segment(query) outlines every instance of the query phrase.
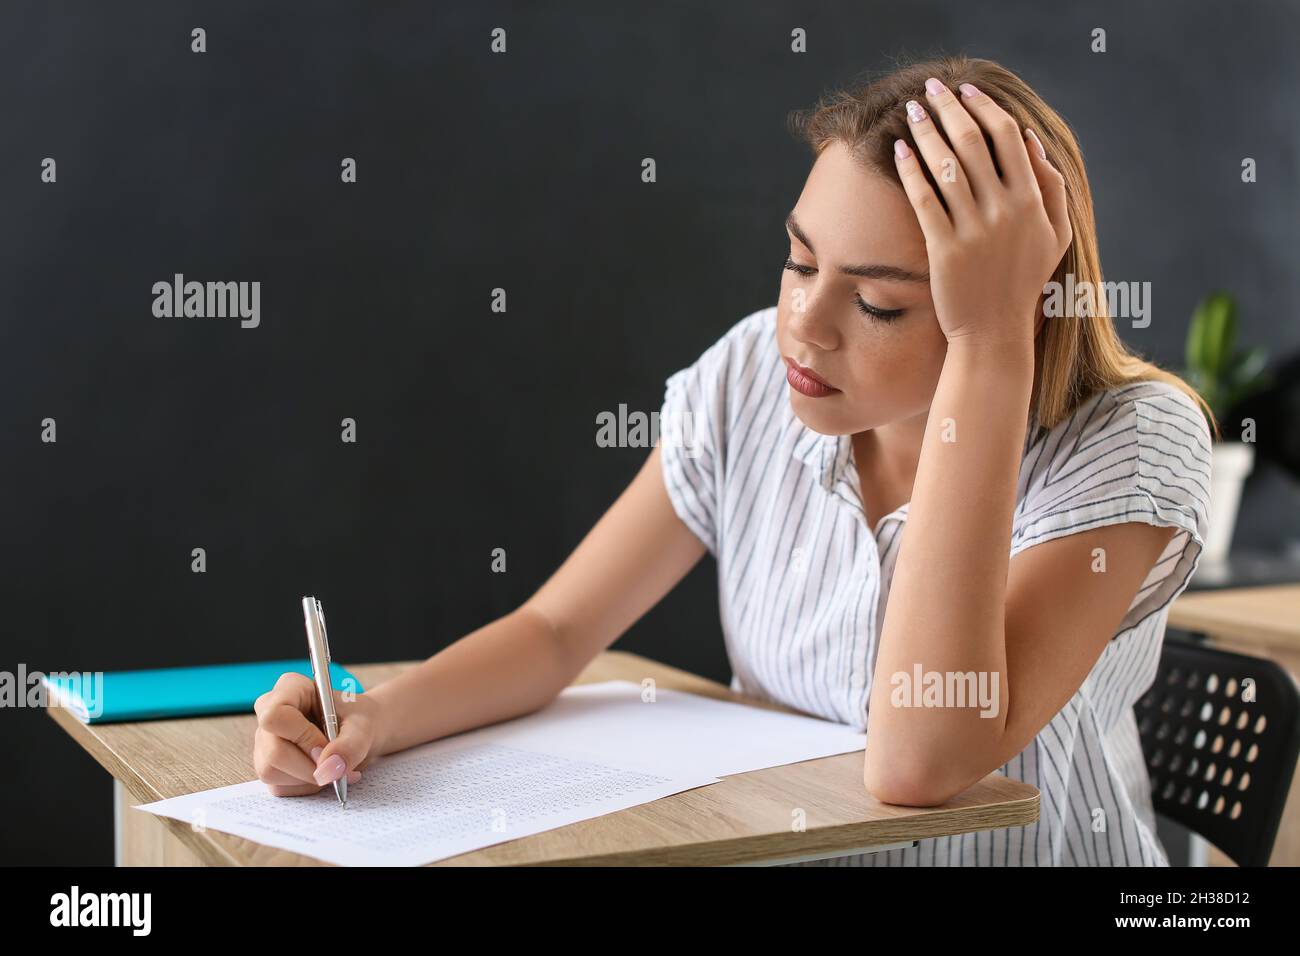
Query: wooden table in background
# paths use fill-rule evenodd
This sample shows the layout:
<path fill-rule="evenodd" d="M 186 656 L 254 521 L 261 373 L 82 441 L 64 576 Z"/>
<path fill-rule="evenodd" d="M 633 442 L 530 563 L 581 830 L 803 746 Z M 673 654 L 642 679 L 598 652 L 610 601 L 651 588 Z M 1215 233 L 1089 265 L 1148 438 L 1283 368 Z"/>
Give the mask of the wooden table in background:
<path fill-rule="evenodd" d="M 432 865 L 725 865 L 790 862 L 907 846 L 920 839 L 1032 824 L 1039 818 L 1039 793 L 1033 786 L 993 773 L 941 807 L 911 808 L 883 804 L 866 794 L 862 784 L 861 751 L 724 777 L 721 782 L 662 798 L 656 801 L 442 860 Z M 85 726 L 63 708 L 49 708 L 50 715 L 114 777 L 117 859 L 118 865 L 317 865 L 319 861 L 213 830 L 196 830 L 182 822 L 131 809 L 135 805 L 254 779 L 251 757 L 255 720 L 251 714 Z M 662 687 L 761 706 L 710 680 L 627 653 L 606 651 L 583 672 L 575 683 L 652 678 Z M 350 668 L 367 688 L 378 685 L 412 664 L 370 664 Z M 805 811 L 806 830 L 792 828 L 793 810 Z"/>
<path fill-rule="evenodd" d="M 1204 636 L 1210 645 L 1226 650 L 1276 661 L 1294 676 L 1300 674 L 1300 584 L 1190 592 L 1183 593 L 1170 608 L 1168 627 Z M 1270 862 L 1274 866 L 1300 866 L 1300 777 L 1299 773 L 1293 780 Z M 1211 865 L 1232 866 L 1231 861 L 1211 845 L 1207 859 Z"/>

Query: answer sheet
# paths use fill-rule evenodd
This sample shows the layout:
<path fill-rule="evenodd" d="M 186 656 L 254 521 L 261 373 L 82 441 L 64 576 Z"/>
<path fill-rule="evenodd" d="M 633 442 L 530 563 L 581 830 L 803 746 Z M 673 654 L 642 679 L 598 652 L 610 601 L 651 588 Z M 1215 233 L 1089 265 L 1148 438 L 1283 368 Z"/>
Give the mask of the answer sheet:
<path fill-rule="evenodd" d="M 140 805 L 139 809 L 341 865 L 420 865 L 645 803 L 683 791 L 720 782 L 721 776 L 863 749 L 865 736 L 844 726 L 663 689 L 648 691 L 628 681 L 568 687 L 551 705 L 531 715 L 468 732 L 377 759 L 349 789 L 347 807 L 340 806 L 330 786 L 308 797 L 274 797 L 259 780 Z"/>

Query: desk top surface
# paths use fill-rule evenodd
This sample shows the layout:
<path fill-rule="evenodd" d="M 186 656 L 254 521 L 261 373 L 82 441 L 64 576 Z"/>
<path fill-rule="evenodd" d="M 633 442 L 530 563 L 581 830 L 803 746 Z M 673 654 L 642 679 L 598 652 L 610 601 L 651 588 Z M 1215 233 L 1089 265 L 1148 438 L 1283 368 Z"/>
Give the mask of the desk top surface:
<path fill-rule="evenodd" d="M 1244 640 L 1267 645 L 1300 649 L 1300 584 L 1239 588 L 1181 594 L 1169 609 L 1168 626 L 1225 639 Z"/>
<path fill-rule="evenodd" d="M 993 773 L 941 807 L 915 808 L 884 805 L 866 793 L 862 784 L 861 751 L 724 777 L 721 783 L 690 790 L 649 803 L 442 860 L 432 865 L 519 865 L 542 864 L 615 865 L 722 865 L 811 856 L 940 836 L 1029 824 L 1038 820 L 1039 794 L 1034 786 Z M 249 714 L 86 726 L 62 708 L 52 707 L 49 714 L 141 803 L 253 780 L 252 745 L 256 720 Z M 715 682 L 629 653 L 610 651 L 595 659 L 574 683 L 653 678 L 659 686 L 765 707 Z M 316 865 L 319 861 L 212 830 L 199 832 L 174 819 L 156 818 L 205 862 L 215 865 Z M 411 663 L 349 666 L 368 689 L 394 676 Z M 796 810 L 802 810 L 806 828 L 796 831 L 792 824 Z"/>

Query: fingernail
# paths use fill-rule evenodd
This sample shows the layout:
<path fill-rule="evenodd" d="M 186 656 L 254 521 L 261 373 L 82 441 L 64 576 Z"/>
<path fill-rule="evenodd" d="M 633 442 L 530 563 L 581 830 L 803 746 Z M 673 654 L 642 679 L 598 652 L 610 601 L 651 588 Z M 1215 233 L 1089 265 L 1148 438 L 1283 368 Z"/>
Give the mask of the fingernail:
<path fill-rule="evenodd" d="M 1033 130 L 1029 128 L 1026 128 L 1026 135 L 1031 138 L 1039 154 L 1041 159 L 1046 160 L 1046 155 L 1045 150 L 1041 141 Z"/>
<path fill-rule="evenodd" d="M 348 782 L 353 783 L 357 782 L 361 777 L 361 772 L 353 770 L 348 772 Z"/>
<path fill-rule="evenodd" d="M 916 100 L 909 100 L 906 104 L 906 112 L 911 122 L 918 123 L 922 121 L 926 118 L 927 114 L 924 108 Z"/>
<path fill-rule="evenodd" d="M 940 81 L 932 77 L 925 80 L 925 87 L 929 95 L 938 95 L 944 91 L 944 86 Z"/>
<path fill-rule="evenodd" d="M 896 139 L 894 146 L 895 152 L 897 158 L 902 159 L 908 158 L 911 154 L 911 151 L 904 140 L 900 139 Z"/>
<path fill-rule="evenodd" d="M 323 747 L 317 746 L 311 749 L 310 756 L 313 762 L 319 762 L 320 755 L 323 751 Z"/>
<path fill-rule="evenodd" d="M 963 83 L 958 86 L 964 98 L 972 98 L 979 93 L 978 89 L 969 83 Z"/>
<path fill-rule="evenodd" d="M 330 783 L 342 777 L 346 770 L 345 762 L 338 754 L 334 754 L 318 767 L 314 774 L 315 781 L 320 785 Z"/>

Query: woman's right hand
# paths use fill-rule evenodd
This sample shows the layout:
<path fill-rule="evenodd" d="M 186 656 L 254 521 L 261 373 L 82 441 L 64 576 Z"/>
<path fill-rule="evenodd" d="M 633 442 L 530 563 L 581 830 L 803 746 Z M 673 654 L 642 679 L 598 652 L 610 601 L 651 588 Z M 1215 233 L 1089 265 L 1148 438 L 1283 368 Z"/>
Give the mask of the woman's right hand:
<path fill-rule="evenodd" d="M 338 691 L 334 691 L 334 702 L 339 721 L 339 734 L 331 743 L 323 731 L 320 703 L 314 682 L 303 674 L 285 673 L 278 680 L 274 688 L 258 698 L 254 707 L 258 720 L 254 744 L 254 767 L 258 776 L 275 796 L 294 796 L 314 794 L 346 773 L 349 784 L 359 780 L 361 771 L 378 753 L 378 743 L 382 737 L 382 714 L 378 701 L 363 694 L 347 699 Z"/>

